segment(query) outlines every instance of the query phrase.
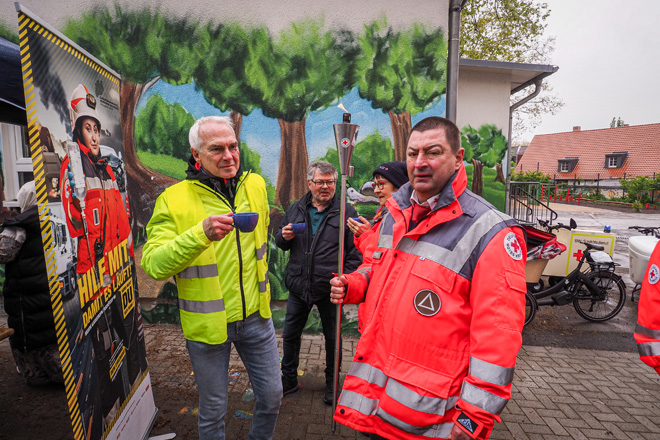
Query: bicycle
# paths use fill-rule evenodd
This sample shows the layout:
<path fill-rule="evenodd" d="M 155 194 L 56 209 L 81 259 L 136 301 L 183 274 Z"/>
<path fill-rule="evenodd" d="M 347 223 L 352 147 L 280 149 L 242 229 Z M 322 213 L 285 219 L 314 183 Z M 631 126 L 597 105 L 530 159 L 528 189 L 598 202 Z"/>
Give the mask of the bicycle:
<path fill-rule="evenodd" d="M 649 227 L 635 226 L 631 226 L 627 229 L 632 229 L 636 230 L 641 233 L 648 236 L 655 236 L 655 237 L 660 239 L 660 227 Z"/>
<path fill-rule="evenodd" d="M 527 291 L 526 296 L 525 327 L 533 320 L 539 306 L 548 305 L 564 305 L 572 303 L 578 315 L 591 322 L 603 322 L 615 317 L 622 309 L 626 300 L 625 285 L 621 277 L 614 273 L 615 264 L 611 257 L 603 251 L 604 247 L 580 241 L 587 249 L 583 254 L 576 268 L 559 282 L 548 288 L 537 292 Z M 589 264 L 590 270 L 586 272 L 581 271 L 585 261 Z"/>

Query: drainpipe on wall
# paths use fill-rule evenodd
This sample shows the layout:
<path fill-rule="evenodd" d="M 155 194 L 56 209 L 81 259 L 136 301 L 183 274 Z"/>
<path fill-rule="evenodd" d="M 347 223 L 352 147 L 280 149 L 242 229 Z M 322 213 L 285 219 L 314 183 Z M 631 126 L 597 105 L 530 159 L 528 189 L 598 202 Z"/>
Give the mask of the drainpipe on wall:
<path fill-rule="evenodd" d="M 456 123 L 457 109 L 458 76 L 460 44 L 460 28 L 461 12 L 467 0 L 450 0 L 449 7 L 449 22 L 448 43 L 447 76 L 446 109 L 446 118 Z"/>
<path fill-rule="evenodd" d="M 509 115 L 509 123 L 507 148 L 505 158 L 506 171 L 505 201 L 509 201 L 510 189 L 510 165 L 512 130 L 512 126 L 513 112 L 518 108 L 537 96 L 541 91 L 542 82 L 544 78 L 553 74 L 558 70 L 558 66 L 553 66 L 552 72 L 544 72 L 515 88 L 511 90 L 510 95 L 513 95 L 534 84 L 535 88 L 532 93 L 517 101 L 510 106 Z M 505 213 L 509 215 L 509 203 L 505 203 Z"/>

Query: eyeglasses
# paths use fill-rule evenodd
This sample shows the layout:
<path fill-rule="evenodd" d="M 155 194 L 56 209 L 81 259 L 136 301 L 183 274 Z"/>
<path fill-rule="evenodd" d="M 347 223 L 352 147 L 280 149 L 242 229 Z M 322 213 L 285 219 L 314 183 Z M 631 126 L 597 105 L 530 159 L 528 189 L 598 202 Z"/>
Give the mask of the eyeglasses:
<path fill-rule="evenodd" d="M 386 180 L 383 180 L 379 181 L 374 181 L 373 184 L 374 189 L 377 188 L 380 190 L 382 190 L 385 186 L 386 184 L 390 183 L 390 182 Z"/>
<path fill-rule="evenodd" d="M 326 180 L 328 181 L 320 180 L 311 180 L 311 181 L 314 185 L 318 187 L 322 187 L 327 185 L 329 187 L 335 186 L 336 182 L 336 180 Z"/>

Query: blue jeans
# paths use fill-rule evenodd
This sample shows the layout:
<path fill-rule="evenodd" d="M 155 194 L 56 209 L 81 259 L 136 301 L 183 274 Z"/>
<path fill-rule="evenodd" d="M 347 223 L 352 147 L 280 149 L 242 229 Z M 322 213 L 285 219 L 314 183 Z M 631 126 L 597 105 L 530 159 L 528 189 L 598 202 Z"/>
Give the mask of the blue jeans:
<path fill-rule="evenodd" d="M 282 375 L 289 382 L 297 381 L 297 372 L 299 364 L 299 356 L 302 334 L 313 306 L 316 305 L 320 316 L 325 341 L 326 361 L 325 376 L 327 385 L 332 383 L 334 369 L 336 328 L 336 316 L 337 306 L 330 302 L 329 296 L 310 304 L 298 296 L 290 293 L 287 302 L 287 307 L 283 333 L 283 344 Z M 341 351 L 339 362 L 341 365 Z"/>
<path fill-rule="evenodd" d="M 198 424 L 200 440 L 225 440 L 225 417 L 228 400 L 228 372 L 231 348 L 233 343 L 247 370 L 255 397 L 255 408 L 249 435 L 249 440 L 266 439 L 272 440 L 282 398 L 282 387 L 279 369 L 279 357 L 274 327 L 271 319 L 263 319 L 257 311 L 242 321 L 231 322 L 227 326 L 228 339 L 225 343 L 216 345 L 187 340 L 186 344 L 189 353 L 199 394 L 199 405 Z"/>

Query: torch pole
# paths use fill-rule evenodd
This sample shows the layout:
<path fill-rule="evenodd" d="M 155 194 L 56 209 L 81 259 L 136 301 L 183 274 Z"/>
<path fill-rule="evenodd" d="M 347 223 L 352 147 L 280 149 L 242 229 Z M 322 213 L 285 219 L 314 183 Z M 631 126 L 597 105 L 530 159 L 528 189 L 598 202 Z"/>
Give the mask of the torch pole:
<path fill-rule="evenodd" d="M 346 215 L 347 181 L 347 176 L 352 176 L 352 168 L 350 164 L 351 157 L 354 149 L 359 126 L 350 123 L 350 113 L 344 113 L 342 124 L 334 124 L 334 129 L 337 146 L 340 165 L 341 181 L 341 190 L 339 228 L 338 265 L 338 275 L 341 279 L 344 270 Z M 333 416 L 337 406 L 339 384 L 339 377 L 341 350 L 341 329 L 342 309 L 341 304 L 337 304 L 336 309 L 335 348 L 333 375 Z M 336 429 L 336 423 L 333 417 L 331 424 L 332 434 Z"/>
<path fill-rule="evenodd" d="M 339 382 L 339 373 L 341 349 L 341 330 L 342 308 L 342 304 L 336 304 L 336 321 L 335 350 L 333 376 L 333 414 L 335 412 L 338 398 Z M 341 278 L 343 274 L 344 258 L 345 227 L 346 219 L 346 204 L 347 178 L 345 174 L 341 174 L 341 193 L 340 216 L 339 240 L 338 265 L 338 276 Z M 336 423 L 333 417 L 332 422 L 332 432 L 334 433 L 336 429 Z"/>

